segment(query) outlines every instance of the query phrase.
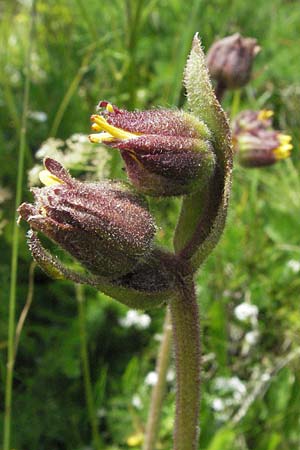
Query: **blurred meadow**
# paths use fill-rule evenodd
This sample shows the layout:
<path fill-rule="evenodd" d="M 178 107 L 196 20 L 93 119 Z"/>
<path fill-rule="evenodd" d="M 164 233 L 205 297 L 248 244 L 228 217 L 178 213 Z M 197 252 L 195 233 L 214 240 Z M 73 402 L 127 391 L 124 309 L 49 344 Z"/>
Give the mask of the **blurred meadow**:
<path fill-rule="evenodd" d="M 32 199 L 28 187 L 37 183 L 37 173 L 45 154 L 56 157 L 81 179 L 126 178 L 119 154 L 90 144 L 86 138 L 90 131 L 89 118 L 102 98 L 123 108 L 146 109 L 154 106 L 184 107 L 185 97 L 182 88 L 182 74 L 193 35 L 199 31 L 205 50 L 217 39 L 237 32 L 257 39 L 262 50 L 255 60 L 252 80 L 241 92 L 240 102 L 233 107 L 234 94 L 228 93 L 223 104 L 229 115 L 244 109 L 273 109 L 275 127 L 292 136 L 294 148 L 292 157 L 268 168 L 246 169 L 235 163 L 229 216 L 223 239 L 197 275 L 197 287 L 203 327 L 203 373 L 200 450 L 300 450 L 300 166 L 299 153 L 300 131 L 300 8 L 297 0 L 260 0 L 253 2 L 238 0 L 160 0 L 59 0 L 37 1 L 33 33 L 29 33 L 32 16 L 31 0 L 0 0 L 0 231 L 1 246 L 0 335 L 0 437 L 3 429 L 10 285 L 16 186 L 22 116 L 26 118 L 24 173 L 22 185 L 22 201 Z M 75 288 L 71 282 L 51 280 L 33 264 L 26 242 L 27 225 L 21 222 L 19 230 L 19 249 L 16 300 L 16 323 L 26 309 L 28 314 L 18 337 L 19 341 L 14 371 L 11 450 L 114 450 L 141 449 L 152 385 L 155 381 L 155 362 L 164 319 L 164 310 L 134 312 L 89 287 Z M 170 247 L 179 208 L 179 199 L 150 201 L 150 207 L 157 220 L 159 242 Z M 174 408 L 174 368 L 171 362 L 167 378 L 167 389 L 157 450 L 171 449 Z M 25 81 L 30 81 L 28 108 L 23 102 Z M 28 46 L 32 48 L 29 67 L 25 62 Z"/>

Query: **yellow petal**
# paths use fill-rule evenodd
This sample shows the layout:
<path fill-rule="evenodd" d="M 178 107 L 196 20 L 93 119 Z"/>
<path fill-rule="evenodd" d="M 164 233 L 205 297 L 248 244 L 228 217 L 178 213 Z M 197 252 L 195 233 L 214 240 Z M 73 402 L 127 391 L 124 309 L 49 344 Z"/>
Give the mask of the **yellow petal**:
<path fill-rule="evenodd" d="M 293 147 L 291 144 L 286 144 L 280 146 L 274 150 L 273 151 L 274 154 L 277 160 L 285 159 L 289 157 L 291 153 L 291 151 Z"/>
<path fill-rule="evenodd" d="M 106 107 L 106 110 L 109 112 L 114 112 L 114 108 L 113 107 L 109 102 Z"/>
<path fill-rule="evenodd" d="M 129 437 L 128 437 L 127 441 L 127 445 L 131 447 L 134 447 L 139 446 L 143 443 L 144 437 L 142 433 L 140 432 L 135 434 L 134 434 Z"/>
<path fill-rule="evenodd" d="M 265 110 L 261 110 L 258 115 L 258 120 L 266 120 L 270 118 L 274 115 L 274 112 L 272 110 L 268 110 L 264 109 Z"/>
<path fill-rule="evenodd" d="M 289 144 L 291 142 L 292 138 L 291 136 L 283 134 L 280 133 L 278 136 L 279 142 L 282 144 Z"/>
<path fill-rule="evenodd" d="M 101 143 L 105 140 L 106 141 L 110 141 L 114 140 L 114 138 L 110 133 L 102 132 L 100 133 L 92 134 L 88 136 L 89 139 L 91 143 Z"/>
<path fill-rule="evenodd" d="M 99 115 L 93 115 L 91 118 L 94 123 L 100 128 L 97 129 L 105 131 L 111 135 L 111 137 L 113 137 L 117 139 L 125 140 L 126 139 L 130 139 L 134 138 L 138 136 L 138 134 L 131 133 L 123 130 L 114 126 L 109 124 L 104 117 L 103 117 Z"/>
<path fill-rule="evenodd" d="M 43 185 L 44 184 L 46 186 L 51 186 L 57 184 L 63 184 L 64 182 L 54 175 L 52 174 L 47 170 L 42 170 L 39 174 L 39 178 Z"/>

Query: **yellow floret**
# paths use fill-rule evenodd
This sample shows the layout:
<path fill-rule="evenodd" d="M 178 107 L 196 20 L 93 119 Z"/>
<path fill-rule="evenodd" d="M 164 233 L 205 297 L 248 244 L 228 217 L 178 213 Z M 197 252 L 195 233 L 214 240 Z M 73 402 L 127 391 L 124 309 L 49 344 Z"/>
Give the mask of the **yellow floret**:
<path fill-rule="evenodd" d="M 42 170 L 39 174 L 39 178 L 43 185 L 44 184 L 46 186 L 51 186 L 57 184 L 63 184 L 64 182 L 54 175 L 47 170 Z"/>
<path fill-rule="evenodd" d="M 271 118 L 274 114 L 275 113 L 271 110 L 268 110 L 264 109 L 260 111 L 257 117 L 259 121 L 260 120 L 267 120 Z"/>

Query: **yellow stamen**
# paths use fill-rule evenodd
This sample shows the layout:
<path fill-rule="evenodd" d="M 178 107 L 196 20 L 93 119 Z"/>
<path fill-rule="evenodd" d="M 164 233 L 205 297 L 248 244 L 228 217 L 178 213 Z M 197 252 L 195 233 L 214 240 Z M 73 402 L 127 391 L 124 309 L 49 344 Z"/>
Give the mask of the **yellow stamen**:
<path fill-rule="evenodd" d="M 127 441 L 127 445 L 130 447 L 135 447 L 139 446 L 143 443 L 144 437 L 142 433 L 138 432 L 138 433 L 132 435 L 128 437 Z"/>
<path fill-rule="evenodd" d="M 283 144 L 285 145 L 280 145 L 280 146 L 273 150 L 274 155 L 277 160 L 285 159 L 289 157 L 291 153 L 291 151 L 293 147 L 291 144 Z"/>
<path fill-rule="evenodd" d="M 258 117 L 257 115 L 258 120 L 267 120 L 273 116 L 274 114 L 275 113 L 271 110 L 268 110 L 264 109 L 259 112 Z"/>
<path fill-rule="evenodd" d="M 114 138 L 110 133 L 102 132 L 100 133 L 92 134 L 88 136 L 89 139 L 91 143 L 101 143 L 104 141 L 113 141 L 114 139 Z"/>
<path fill-rule="evenodd" d="M 110 134 L 110 137 L 123 140 L 130 139 L 134 138 L 138 136 L 138 134 L 131 133 L 123 130 L 114 126 L 109 124 L 104 117 L 103 117 L 99 115 L 92 115 L 91 118 L 96 125 L 98 125 L 99 129 L 105 131 Z"/>
<path fill-rule="evenodd" d="M 101 130 L 101 128 L 95 123 L 94 122 L 91 126 L 92 130 L 96 132 L 102 131 Z"/>
<path fill-rule="evenodd" d="M 46 186 L 51 186 L 57 184 L 63 184 L 64 182 L 54 175 L 52 174 L 47 170 L 42 170 L 39 174 L 40 181 Z"/>
<path fill-rule="evenodd" d="M 291 136 L 282 134 L 280 134 L 282 133 L 278 134 L 278 138 L 280 143 L 283 144 L 289 144 L 291 142 L 292 138 Z"/>
<path fill-rule="evenodd" d="M 113 111 L 114 113 L 114 108 L 113 107 L 109 102 L 106 107 L 106 109 L 107 111 L 112 113 Z"/>

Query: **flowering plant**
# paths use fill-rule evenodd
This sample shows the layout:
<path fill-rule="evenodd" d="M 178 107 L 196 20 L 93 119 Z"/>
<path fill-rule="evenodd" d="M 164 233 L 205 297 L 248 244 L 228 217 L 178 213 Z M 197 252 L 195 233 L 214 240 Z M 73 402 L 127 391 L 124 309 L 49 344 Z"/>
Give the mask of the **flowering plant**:
<path fill-rule="evenodd" d="M 224 227 L 231 184 L 232 155 L 230 130 L 226 117 L 214 93 L 209 77 L 199 39 L 196 34 L 187 63 L 184 78 L 189 112 L 158 109 L 142 112 L 126 112 L 107 102 L 100 102 L 101 113 L 92 116 L 94 134 L 89 137 L 92 142 L 100 142 L 120 151 L 125 163 L 128 177 L 136 190 L 116 182 L 82 183 L 70 177 L 69 173 L 56 160 L 45 158 L 45 170 L 40 177 L 46 187 L 34 190 L 35 204 L 24 203 L 19 208 L 19 214 L 31 225 L 28 240 L 33 257 L 49 275 L 91 285 L 131 307 L 141 309 L 167 304 L 171 315 L 175 351 L 177 387 L 174 450 L 196 450 L 198 446 L 198 421 L 200 394 L 200 366 L 201 362 L 199 316 L 194 284 L 194 274 L 204 260 L 218 242 Z M 183 196 L 180 216 L 174 235 L 174 253 L 156 247 L 152 242 L 155 229 L 154 222 L 139 194 L 155 196 Z M 42 247 L 37 232 L 43 232 L 79 261 L 88 272 L 84 274 L 69 269 Z"/>

